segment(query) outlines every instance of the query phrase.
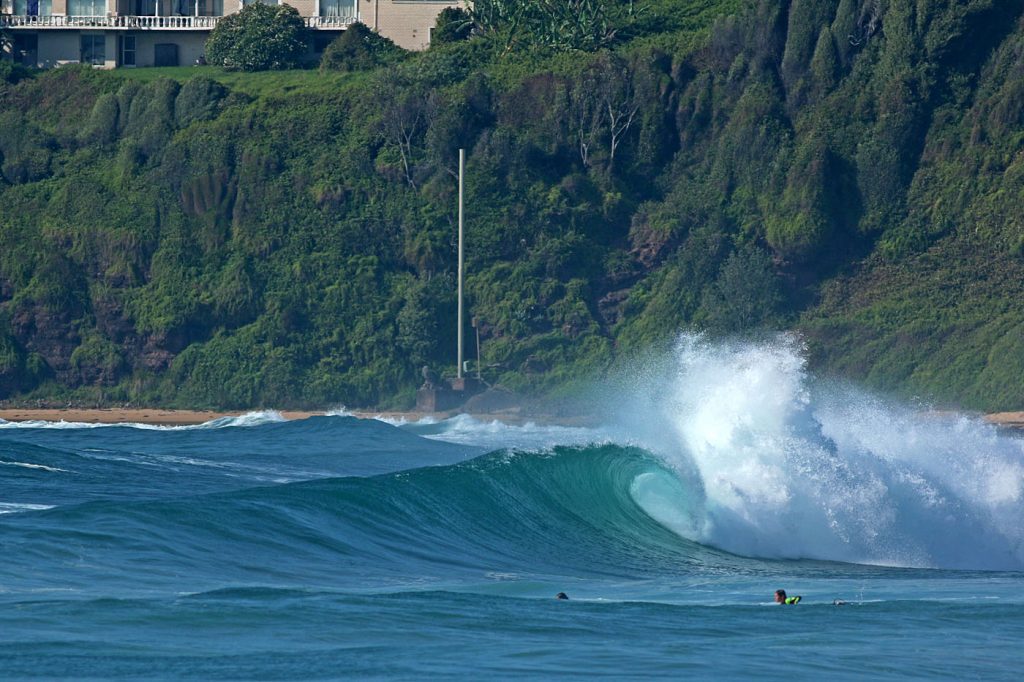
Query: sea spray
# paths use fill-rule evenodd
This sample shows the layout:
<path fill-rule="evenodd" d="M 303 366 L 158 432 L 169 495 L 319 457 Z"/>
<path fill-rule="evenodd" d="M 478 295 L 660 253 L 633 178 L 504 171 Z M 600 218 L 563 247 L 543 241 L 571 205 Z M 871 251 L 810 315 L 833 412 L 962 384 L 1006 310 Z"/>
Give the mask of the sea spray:
<path fill-rule="evenodd" d="M 812 380 L 807 371 L 804 350 L 796 337 L 787 334 L 762 342 L 710 342 L 699 336 L 687 335 L 680 338 L 671 361 L 635 390 L 632 402 L 642 407 L 634 437 L 660 455 L 684 483 L 678 507 L 671 512 L 664 482 L 654 495 L 650 485 L 635 485 L 638 503 L 684 537 L 746 556 L 820 559 L 899 566 L 997 569 L 1024 568 L 1024 504 L 1024 448 L 1020 439 L 999 433 L 996 428 L 962 415 L 938 415 L 872 398 L 848 386 Z"/>

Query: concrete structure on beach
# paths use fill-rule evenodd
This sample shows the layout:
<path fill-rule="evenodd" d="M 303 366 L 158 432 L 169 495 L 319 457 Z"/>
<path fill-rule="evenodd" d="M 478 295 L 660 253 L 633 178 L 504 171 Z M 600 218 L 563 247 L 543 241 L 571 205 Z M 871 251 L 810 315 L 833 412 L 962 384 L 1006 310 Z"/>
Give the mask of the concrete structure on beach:
<path fill-rule="evenodd" d="M 8 31 L 13 40 L 8 56 L 25 65 L 46 68 L 72 63 L 84 63 L 104 68 L 191 65 L 203 62 L 205 41 L 220 19 L 257 0 L 0 0 L 0 26 Z M 462 4 L 451 0 L 287 0 L 287 4 L 296 8 L 312 33 L 312 51 L 318 53 L 352 23 L 360 21 L 407 49 L 424 49 L 429 45 L 431 32 L 438 15 L 444 8 Z"/>

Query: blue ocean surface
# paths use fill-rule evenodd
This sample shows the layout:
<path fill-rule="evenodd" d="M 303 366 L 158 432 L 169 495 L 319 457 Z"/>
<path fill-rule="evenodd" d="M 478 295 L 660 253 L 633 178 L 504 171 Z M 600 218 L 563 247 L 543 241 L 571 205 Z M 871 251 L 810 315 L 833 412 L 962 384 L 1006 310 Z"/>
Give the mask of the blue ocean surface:
<path fill-rule="evenodd" d="M 800 349 L 790 342 L 712 346 L 684 338 L 672 359 L 607 390 L 604 410 L 588 428 L 533 423 L 505 424 L 461 416 L 443 421 L 390 422 L 338 414 L 291 422 L 269 411 L 186 428 L 0 422 L 0 678 L 265 679 L 384 678 L 644 678 L 789 679 L 1020 678 L 1024 652 L 1024 440 L 968 416 L 913 409 L 807 376 Z M 777 587 L 803 598 L 796 607 L 772 604 Z"/>

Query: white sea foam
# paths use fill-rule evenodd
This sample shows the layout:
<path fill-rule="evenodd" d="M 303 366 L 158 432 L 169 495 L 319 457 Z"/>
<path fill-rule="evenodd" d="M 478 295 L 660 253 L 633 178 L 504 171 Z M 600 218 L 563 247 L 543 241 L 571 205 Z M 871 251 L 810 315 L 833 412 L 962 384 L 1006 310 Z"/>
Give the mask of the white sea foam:
<path fill-rule="evenodd" d="M 45 421 L 41 420 L 19 421 L 15 422 L 0 420 L 0 429 L 76 429 L 99 428 L 111 426 L 124 426 L 120 424 L 105 424 L 59 421 Z"/>
<path fill-rule="evenodd" d="M 409 430 L 429 438 L 447 442 L 473 445 L 488 449 L 546 450 L 559 445 L 582 445 L 607 441 L 609 434 L 594 429 L 528 422 L 520 424 L 511 424 L 496 420 L 482 420 L 466 414 L 461 414 L 439 422 L 425 419 L 408 425 Z"/>
<path fill-rule="evenodd" d="M 285 417 L 278 411 L 274 410 L 263 410 L 250 412 L 237 416 L 222 417 L 199 425 L 188 427 L 177 427 L 180 428 L 200 428 L 204 429 L 217 428 L 246 427 L 250 427 L 273 423 L 279 423 L 287 421 Z"/>
<path fill-rule="evenodd" d="M 43 465 L 16 461 L 0 460 L 0 465 L 7 466 L 13 466 L 25 468 L 36 469 L 57 473 L 67 473 L 67 470 L 55 467 L 51 467 Z"/>
<path fill-rule="evenodd" d="M 108 428 L 131 428 L 145 430 L 172 431 L 256 426 L 287 421 L 279 411 L 273 410 L 251 411 L 241 415 L 223 417 L 199 424 L 189 425 L 166 425 L 130 422 L 116 423 L 97 423 L 37 420 L 13 422 L 0 419 L 0 429 L 85 429 Z"/>
<path fill-rule="evenodd" d="M 0 514 L 5 514 L 22 513 L 30 511 L 36 511 L 50 509 L 54 507 L 54 505 L 33 504 L 23 503 L 10 503 L 0 502 Z"/>
<path fill-rule="evenodd" d="M 710 344 L 695 335 L 681 338 L 673 358 L 645 375 L 624 418 L 637 439 L 665 458 L 684 485 L 675 490 L 667 482 L 637 481 L 633 497 L 656 519 L 685 537 L 750 556 L 825 559 L 886 565 L 989 569 L 1024 568 L 1024 440 L 1005 434 L 982 420 L 962 415 L 941 415 L 872 397 L 850 387 L 814 381 L 806 372 L 803 350 L 797 338 L 783 335 L 769 342 Z"/>

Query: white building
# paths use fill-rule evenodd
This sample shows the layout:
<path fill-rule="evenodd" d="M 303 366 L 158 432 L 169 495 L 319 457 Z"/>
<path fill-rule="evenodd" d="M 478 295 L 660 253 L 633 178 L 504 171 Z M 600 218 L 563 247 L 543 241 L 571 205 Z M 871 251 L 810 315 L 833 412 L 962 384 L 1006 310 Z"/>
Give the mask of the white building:
<path fill-rule="evenodd" d="M 23 64 L 45 68 L 68 63 L 85 63 L 104 68 L 189 65 L 201 63 L 206 39 L 220 18 L 258 0 L 0 0 L 0 26 L 6 28 L 13 39 L 12 57 Z M 360 21 L 407 49 L 425 49 L 429 43 L 431 30 L 441 9 L 461 4 L 452 0 L 287 0 L 287 4 L 296 8 L 313 34 L 313 51 L 319 53 L 351 23 Z M 261 0 L 276 5 L 279 0 Z"/>

